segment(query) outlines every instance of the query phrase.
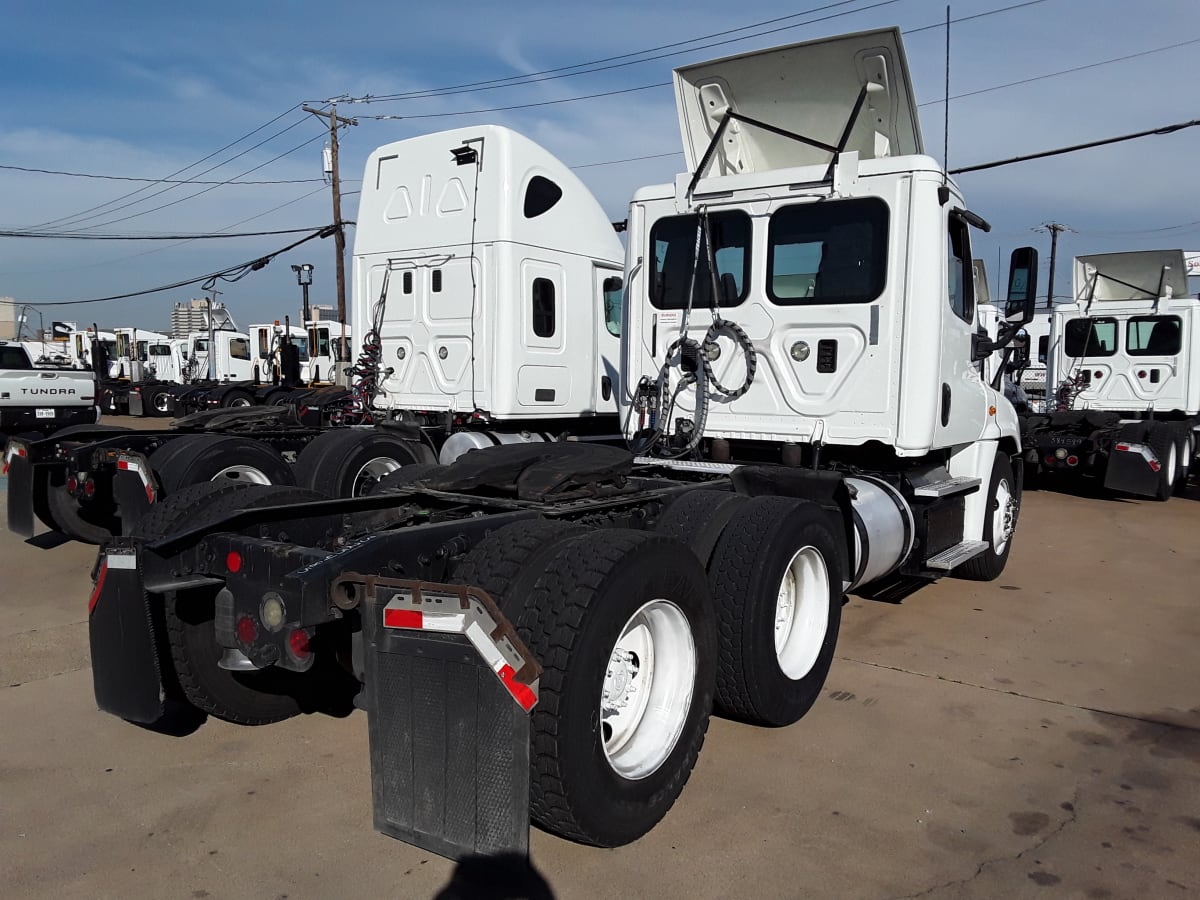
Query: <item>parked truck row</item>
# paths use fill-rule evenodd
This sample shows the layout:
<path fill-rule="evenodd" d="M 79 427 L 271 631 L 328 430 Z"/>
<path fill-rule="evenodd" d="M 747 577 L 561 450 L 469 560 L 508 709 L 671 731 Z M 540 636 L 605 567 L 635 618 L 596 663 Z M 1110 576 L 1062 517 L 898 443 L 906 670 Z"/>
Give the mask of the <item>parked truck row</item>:
<path fill-rule="evenodd" d="M 1019 421 L 999 382 L 1015 336 L 1032 315 L 1037 267 L 1032 249 L 1014 252 L 1003 310 L 981 302 L 971 256 L 971 228 L 987 228 L 937 161 L 926 156 L 899 30 L 884 29 L 687 66 L 673 75 L 687 172 L 632 196 L 624 251 L 598 203 L 567 167 L 531 141 L 501 126 L 472 126 L 385 145 L 366 160 L 354 251 L 354 320 L 361 345 L 346 413 L 359 427 L 304 426 L 277 409 L 212 410 L 148 437 L 86 430 L 45 442 L 8 444 L 10 522 L 30 529 L 55 494 L 75 511 L 102 491 L 100 549 L 89 615 L 95 694 L 102 710 L 156 728 L 174 716 L 206 714 L 261 725 L 356 696 L 368 714 L 376 824 L 384 832 L 447 855 L 527 849 L 529 821 L 572 839 L 610 847 L 637 839 L 664 816 L 690 777 L 712 711 L 761 725 L 790 725 L 816 702 L 834 654 L 845 591 L 897 599 L 946 574 L 989 580 L 1003 571 L 1017 526 L 1024 469 Z"/>

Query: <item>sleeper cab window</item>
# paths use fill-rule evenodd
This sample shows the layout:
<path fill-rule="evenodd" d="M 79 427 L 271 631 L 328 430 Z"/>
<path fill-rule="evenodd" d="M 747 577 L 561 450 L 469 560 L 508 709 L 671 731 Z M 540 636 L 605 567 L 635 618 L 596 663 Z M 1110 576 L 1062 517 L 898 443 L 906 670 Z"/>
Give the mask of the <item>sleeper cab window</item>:
<path fill-rule="evenodd" d="M 1064 351 L 1067 356 L 1075 358 L 1112 356 L 1116 353 L 1117 331 L 1116 319 L 1104 317 L 1071 319 L 1066 324 L 1064 330 Z"/>
<path fill-rule="evenodd" d="M 802 203 L 782 207 L 772 215 L 768 231 L 768 295 L 777 305 L 807 305 L 840 303 L 868 303 L 880 297 L 886 283 L 889 212 L 886 202 L 873 198 Z"/>
<path fill-rule="evenodd" d="M 535 218 L 547 212 L 556 205 L 563 195 L 561 187 L 546 177 L 535 175 L 530 180 L 526 187 L 523 205 L 523 213 L 525 218 L 530 219 Z"/>
<path fill-rule="evenodd" d="M 534 278 L 532 285 L 532 328 L 535 335 L 540 338 L 549 338 L 554 336 L 556 327 L 555 304 L 555 287 L 552 280 L 545 278 Z"/>

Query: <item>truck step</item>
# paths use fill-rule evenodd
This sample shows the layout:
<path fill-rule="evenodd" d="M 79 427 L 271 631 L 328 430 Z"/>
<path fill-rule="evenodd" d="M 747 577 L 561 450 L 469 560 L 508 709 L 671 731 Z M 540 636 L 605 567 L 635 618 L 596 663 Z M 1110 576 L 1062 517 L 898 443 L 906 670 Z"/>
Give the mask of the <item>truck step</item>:
<path fill-rule="evenodd" d="M 651 457 L 635 457 L 634 461 L 635 465 L 654 465 L 681 471 L 693 471 L 717 474 L 729 474 L 741 464 L 707 461 L 681 460 L 674 460 Z"/>
<path fill-rule="evenodd" d="M 919 498 L 941 498 L 968 493 L 980 487 L 983 479 L 976 477 L 959 476 L 914 487 L 914 495 Z"/>
<path fill-rule="evenodd" d="M 984 541 L 964 541 L 925 561 L 924 565 L 928 568 L 943 571 L 949 571 L 964 562 L 982 553 L 988 548 L 989 544 Z"/>

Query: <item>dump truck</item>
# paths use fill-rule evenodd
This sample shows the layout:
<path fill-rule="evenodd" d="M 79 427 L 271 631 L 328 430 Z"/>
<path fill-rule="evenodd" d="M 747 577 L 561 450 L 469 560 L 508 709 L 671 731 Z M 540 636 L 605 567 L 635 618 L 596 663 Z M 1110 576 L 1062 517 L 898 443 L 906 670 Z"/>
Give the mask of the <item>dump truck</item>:
<path fill-rule="evenodd" d="M 89 615 L 95 695 L 101 710 L 153 728 L 188 713 L 259 726 L 354 696 L 368 716 L 375 827 L 445 856 L 527 851 L 530 822 L 570 839 L 610 847 L 636 840 L 665 816 L 692 774 L 712 712 L 775 728 L 799 721 L 818 698 L 834 655 L 846 591 L 896 600 L 944 575 L 991 580 L 1003 571 L 1017 530 L 1023 467 L 1014 407 L 981 374 L 989 356 L 1004 352 L 1033 309 L 1036 254 L 1015 251 L 997 336 L 982 334 L 971 257 L 971 229 L 988 227 L 924 145 L 899 29 L 883 29 L 688 65 L 673 74 L 687 172 L 632 196 L 624 270 L 616 275 L 583 252 L 554 259 L 546 248 L 605 238 L 601 222 L 553 216 L 567 202 L 566 169 L 549 161 L 485 182 L 525 140 L 504 129 L 475 125 L 437 134 L 429 154 L 453 167 L 439 180 L 386 147 L 367 160 L 355 251 L 355 299 L 366 340 L 396 394 L 427 397 L 428 410 L 402 422 L 472 419 L 507 401 L 540 417 L 544 408 L 607 396 L 619 406 L 619 440 L 600 441 L 575 431 L 537 442 L 481 441 L 475 431 L 452 432 L 473 449 L 391 471 L 362 496 L 336 499 L 294 487 L 204 482 L 167 496 L 100 551 Z M 437 237 L 497 205 L 538 239 L 521 248 L 484 224 L 470 244 L 397 254 L 385 230 L 395 225 Z M 481 292 L 507 265 L 518 274 L 509 307 L 480 303 Z M 621 279 L 620 314 L 603 333 L 583 325 L 599 319 L 612 277 Z M 619 366 L 609 371 L 594 341 L 619 333 Z M 453 387 L 460 403 L 438 412 Z"/>

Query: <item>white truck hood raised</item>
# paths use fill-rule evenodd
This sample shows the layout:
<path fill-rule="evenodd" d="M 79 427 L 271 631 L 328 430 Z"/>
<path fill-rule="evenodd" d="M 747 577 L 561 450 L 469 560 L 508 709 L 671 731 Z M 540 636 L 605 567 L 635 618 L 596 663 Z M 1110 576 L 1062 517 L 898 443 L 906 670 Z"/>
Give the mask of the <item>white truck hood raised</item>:
<path fill-rule="evenodd" d="M 1180 250 L 1150 250 L 1088 255 L 1074 258 L 1073 287 L 1076 300 L 1086 302 L 1090 298 L 1096 301 L 1146 300 L 1159 298 L 1160 278 L 1164 297 L 1168 288 L 1174 298 L 1188 295 L 1187 269 L 1184 252 Z M 1169 267 L 1164 280 L 1163 267 Z M 1092 281 L 1096 289 L 1092 295 Z"/>
<path fill-rule="evenodd" d="M 830 145 L 837 146 L 864 85 L 869 91 L 845 148 L 865 159 L 924 153 L 917 109 L 899 30 L 893 27 L 807 42 L 685 66 L 674 71 L 677 112 L 688 170 L 695 171 L 727 110 Z M 750 124 L 732 120 L 705 175 L 749 173 L 830 162 L 831 153 Z"/>

